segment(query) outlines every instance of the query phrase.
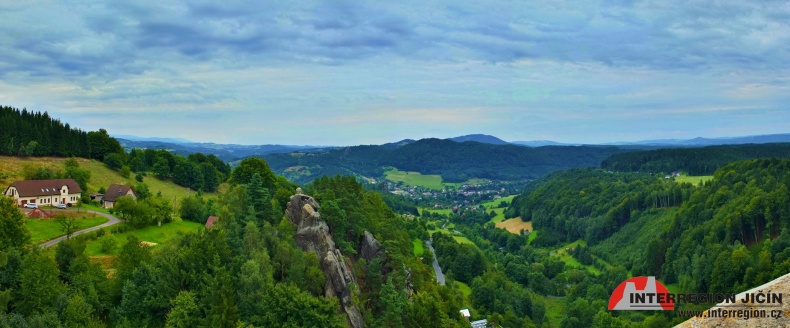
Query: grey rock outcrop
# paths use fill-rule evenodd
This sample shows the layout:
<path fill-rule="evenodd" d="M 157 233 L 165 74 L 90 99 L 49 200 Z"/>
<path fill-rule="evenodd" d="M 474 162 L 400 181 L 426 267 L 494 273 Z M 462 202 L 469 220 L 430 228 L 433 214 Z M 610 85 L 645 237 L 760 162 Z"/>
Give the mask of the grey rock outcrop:
<path fill-rule="evenodd" d="M 312 197 L 302 194 L 301 190 L 297 190 L 297 194 L 293 195 L 288 203 L 286 213 L 287 218 L 297 226 L 295 242 L 303 251 L 310 251 L 315 253 L 319 259 L 321 268 L 327 280 L 324 290 L 324 295 L 337 297 L 341 306 L 346 314 L 349 325 L 354 328 L 364 327 L 364 320 L 359 310 L 351 301 L 351 292 L 348 284 L 354 281 L 353 275 L 350 271 L 342 254 L 335 246 L 327 225 L 321 218 L 317 211 L 320 207 L 317 201 Z"/>
<path fill-rule="evenodd" d="M 360 256 L 366 260 L 369 263 L 372 259 L 380 256 L 382 252 L 382 247 L 378 241 L 374 237 L 370 232 L 364 230 L 364 234 L 360 246 Z"/>

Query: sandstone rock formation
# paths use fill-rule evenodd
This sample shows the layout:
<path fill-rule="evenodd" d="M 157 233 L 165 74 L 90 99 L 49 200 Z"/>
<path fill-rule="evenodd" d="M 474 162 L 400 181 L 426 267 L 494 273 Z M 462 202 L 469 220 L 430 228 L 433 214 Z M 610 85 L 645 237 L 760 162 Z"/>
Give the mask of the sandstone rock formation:
<path fill-rule="evenodd" d="M 366 260 L 369 263 L 372 259 L 380 256 L 382 252 L 382 247 L 378 241 L 374 237 L 370 232 L 364 231 L 363 239 L 360 244 L 360 256 Z"/>
<path fill-rule="evenodd" d="M 772 311 L 781 311 L 781 318 L 776 318 L 752 317 L 748 319 L 727 317 L 726 319 L 721 317 L 715 318 L 692 318 L 675 327 L 687 328 L 714 327 L 721 327 L 726 328 L 733 327 L 790 327 L 790 303 L 786 299 L 790 294 L 790 274 L 785 275 L 765 284 L 747 291 L 737 294 L 736 299 L 738 304 L 720 304 L 705 312 L 715 311 L 719 308 L 730 310 L 747 310 L 751 311 L 756 310 L 760 311 L 765 310 L 770 315 Z M 757 293 L 759 292 L 781 293 L 783 296 L 783 303 L 777 307 L 764 307 L 750 303 L 744 304 L 739 301 L 743 299 L 745 294 Z"/>
<path fill-rule="evenodd" d="M 353 282 L 354 278 L 348 267 L 342 254 L 335 246 L 326 223 L 321 218 L 317 211 L 320 207 L 315 199 L 301 193 L 301 190 L 297 190 L 297 194 L 293 195 L 288 203 L 286 213 L 287 218 L 297 226 L 296 243 L 304 251 L 310 251 L 315 253 L 319 259 L 321 268 L 327 280 L 324 290 L 325 296 L 336 296 L 347 317 L 349 325 L 354 328 L 364 327 L 364 320 L 359 310 L 351 301 L 351 292 L 349 288 L 349 283 Z M 378 250 L 382 249 L 379 244 Z"/>

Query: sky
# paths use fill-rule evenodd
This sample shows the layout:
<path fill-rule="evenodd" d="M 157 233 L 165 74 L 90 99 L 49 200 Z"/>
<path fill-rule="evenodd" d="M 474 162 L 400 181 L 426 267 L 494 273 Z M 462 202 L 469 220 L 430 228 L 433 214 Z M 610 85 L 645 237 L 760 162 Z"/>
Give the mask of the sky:
<path fill-rule="evenodd" d="M 201 142 L 251 144 L 338 145 L 374 144 L 430 137 L 444 138 L 475 133 L 491 134 L 508 141 L 543 140 L 577 143 L 597 143 L 653 139 L 739 136 L 790 132 L 790 1 L 620 1 L 385 1 L 208 1 L 134 0 L 101 2 L 88 0 L 26 1 L 0 0 L 0 105 L 47 112 L 62 121 L 85 130 L 107 129 L 112 134 L 180 138 Z"/>

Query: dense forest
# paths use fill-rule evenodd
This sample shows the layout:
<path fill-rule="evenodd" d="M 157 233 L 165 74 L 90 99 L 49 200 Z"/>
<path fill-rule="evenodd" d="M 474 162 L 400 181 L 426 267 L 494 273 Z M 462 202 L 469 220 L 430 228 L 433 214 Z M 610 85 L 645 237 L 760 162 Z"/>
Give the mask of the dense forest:
<path fill-rule="evenodd" d="M 117 140 L 109 136 L 105 130 L 87 132 L 74 128 L 51 117 L 47 113 L 36 112 L 4 106 L 0 106 L 0 155 L 23 156 L 49 156 L 93 158 L 99 160 L 103 160 L 106 154 L 119 152 L 123 150 Z"/>
<path fill-rule="evenodd" d="M 255 163 L 255 158 L 231 171 L 231 187 L 216 200 L 206 201 L 198 194 L 183 200 L 182 208 L 197 205 L 200 215 L 218 215 L 216 228 L 181 235 L 171 242 L 152 248 L 129 236 L 112 264 L 114 269 L 110 275 L 85 254 L 85 241 L 110 232 L 103 231 L 81 235 L 58 245 L 53 254 L 29 243 L 30 237 L 22 214 L 7 197 L 0 200 L 0 220 L 4 229 L 0 239 L 0 326 L 25 327 L 195 327 L 342 327 L 346 324 L 336 298 L 324 296 L 326 280 L 315 253 L 302 251 L 295 244 L 295 227 L 283 214 L 282 200 L 277 197 L 281 188 L 294 188 Z M 352 177 L 321 178 L 305 188 L 322 204 L 319 213 L 324 216 L 356 277 L 352 300 L 359 308 L 367 325 L 381 327 L 463 327 L 457 291 L 437 284 L 429 267 L 412 253 L 410 237 L 405 222 L 388 208 L 377 193 L 365 190 Z M 360 256 L 360 238 L 366 230 L 380 242 L 384 254 L 368 262 Z M 113 229 L 132 230 L 138 210 L 119 208 L 118 213 L 130 220 Z"/>
<path fill-rule="evenodd" d="M 601 163 L 602 168 L 614 171 L 627 172 L 647 172 L 658 173 L 685 172 L 690 175 L 711 175 L 716 170 L 729 163 L 740 160 L 763 158 L 790 158 L 790 143 L 770 143 L 766 144 L 726 145 L 697 148 L 672 148 L 614 154 Z"/>
<path fill-rule="evenodd" d="M 473 142 L 459 142 L 437 139 L 424 139 L 399 146 L 358 146 L 311 152 L 297 152 L 285 154 L 271 154 L 263 156 L 275 171 L 298 183 L 308 182 L 322 175 L 352 175 L 356 174 L 372 177 L 383 176 L 383 166 L 392 166 L 402 170 L 419 172 L 423 174 L 440 174 L 445 182 L 462 182 L 472 178 L 480 178 L 498 180 L 523 180 L 536 178 L 553 171 L 577 167 L 597 167 L 601 161 L 609 156 L 626 150 L 611 146 L 549 146 L 533 148 L 514 145 L 496 145 Z"/>
<path fill-rule="evenodd" d="M 618 173 L 589 169 L 558 172 L 532 183 L 508 210 L 510 215 L 519 215 L 532 222 L 539 235 L 531 243 L 518 249 L 502 241 L 498 242 L 503 251 L 535 261 L 543 251 L 576 241 L 585 241 L 589 248 L 578 245 L 568 251 L 581 264 L 594 266 L 600 273 L 575 282 L 568 290 L 561 287 L 564 280 L 548 276 L 549 293 L 567 293 L 565 304 L 567 311 L 586 294 L 578 290 L 583 287 L 588 298 L 599 283 L 606 292 L 612 290 L 611 276 L 624 278 L 629 271 L 632 276 L 656 276 L 666 284 L 677 286 L 680 291 L 720 293 L 739 292 L 769 281 L 790 271 L 790 193 L 790 160 L 776 159 L 757 159 L 730 163 L 716 171 L 712 180 L 698 186 L 638 173 Z M 619 315 L 597 314 L 593 310 L 563 321 L 598 326 L 596 320 L 636 323 L 647 318 L 627 317 Z M 486 241 L 475 239 L 486 235 L 484 226 L 465 231 L 478 246 Z M 651 317 L 649 322 L 678 323 L 679 318 L 665 317 Z M 531 287 L 530 270 L 526 271 L 525 282 Z M 520 277 L 516 269 L 510 277 Z M 561 272 L 570 273 L 567 268 Z"/>
<path fill-rule="evenodd" d="M 106 155 L 103 162 L 109 167 L 119 171 L 122 176 L 129 177 L 132 173 L 143 174 L 151 173 L 161 180 L 170 179 L 176 184 L 196 190 L 201 190 L 207 192 L 214 192 L 220 184 L 230 179 L 231 167 L 214 155 L 207 155 L 200 153 L 193 153 L 186 157 L 174 154 L 166 150 L 142 149 L 131 149 L 129 153 L 122 151 Z"/>
<path fill-rule="evenodd" d="M 508 217 L 519 216 L 526 221 L 532 221 L 534 226 L 543 231 L 535 242 L 539 245 L 551 245 L 583 238 L 589 243 L 594 243 L 610 236 L 631 220 L 632 215 L 650 208 L 662 208 L 679 206 L 685 200 L 689 198 L 694 187 L 690 184 L 680 184 L 650 175 L 637 173 L 611 173 L 598 169 L 576 169 L 559 172 L 531 184 L 530 192 L 515 199 L 507 213 Z"/>

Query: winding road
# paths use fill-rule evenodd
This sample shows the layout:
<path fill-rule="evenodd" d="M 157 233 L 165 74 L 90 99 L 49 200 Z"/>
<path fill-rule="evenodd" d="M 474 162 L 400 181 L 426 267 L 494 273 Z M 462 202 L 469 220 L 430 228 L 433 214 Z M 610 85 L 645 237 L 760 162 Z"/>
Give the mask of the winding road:
<path fill-rule="evenodd" d="M 438 283 L 441 285 L 445 285 L 445 277 L 440 266 L 439 265 L 435 252 L 430 240 L 425 241 L 425 242 L 427 246 L 433 255 L 433 265 Z"/>
<path fill-rule="evenodd" d="M 100 215 L 105 217 L 109 219 L 109 221 L 105 223 L 92 227 L 76 231 L 72 233 L 72 237 L 78 235 L 89 232 L 94 231 L 106 227 L 114 225 L 123 221 L 114 216 L 106 213 L 98 212 L 90 210 L 84 210 L 85 212 Z M 67 238 L 65 235 L 42 243 L 39 246 L 43 248 L 47 248 L 56 244 Z"/>

